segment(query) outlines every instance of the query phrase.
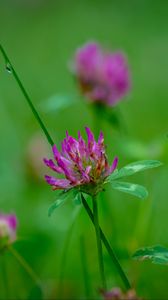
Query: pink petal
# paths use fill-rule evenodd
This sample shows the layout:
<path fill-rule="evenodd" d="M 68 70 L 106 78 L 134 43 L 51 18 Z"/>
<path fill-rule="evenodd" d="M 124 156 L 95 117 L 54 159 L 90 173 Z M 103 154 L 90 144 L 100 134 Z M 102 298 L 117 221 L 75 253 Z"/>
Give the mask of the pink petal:
<path fill-rule="evenodd" d="M 95 141 L 94 136 L 90 129 L 91 128 L 85 127 L 86 132 L 88 137 L 88 145 L 89 151 L 92 151 L 93 146 Z"/>
<path fill-rule="evenodd" d="M 88 183 L 90 180 L 89 174 L 92 168 L 91 166 L 87 166 L 85 171 L 82 171 L 82 176 L 83 176 L 85 180 L 87 180 Z"/>
<path fill-rule="evenodd" d="M 12 215 L 8 215 L 7 219 L 9 226 L 12 230 L 15 230 L 17 226 L 17 222 L 18 224 L 16 216 L 13 214 Z"/>
<path fill-rule="evenodd" d="M 98 140 L 98 144 L 101 145 L 104 143 L 104 136 L 102 131 L 101 130 Z"/>
<path fill-rule="evenodd" d="M 53 186 L 58 188 L 62 189 L 66 188 L 65 189 L 69 187 L 70 185 L 70 181 L 66 179 L 57 179 L 51 176 L 46 175 L 45 178 L 47 183 Z"/>
<path fill-rule="evenodd" d="M 54 171 L 60 174 L 63 174 L 63 172 L 61 168 L 55 165 L 53 161 L 51 160 L 53 159 L 49 159 L 49 160 L 44 158 L 43 160 L 46 165 L 47 166 Z"/>
<path fill-rule="evenodd" d="M 62 169 L 66 177 L 70 180 L 74 182 L 76 182 L 76 179 L 74 175 L 73 177 L 73 167 L 71 161 L 70 161 L 63 157 L 62 157 L 58 160 L 58 164 Z"/>
<path fill-rule="evenodd" d="M 118 157 L 115 157 L 111 166 L 109 170 L 109 174 L 111 174 L 116 168 L 118 164 Z"/>
<path fill-rule="evenodd" d="M 88 175 L 90 172 L 92 168 L 92 166 L 87 166 L 85 171 L 86 172 L 84 173 Z"/>
<path fill-rule="evenodd" d="M 58 160 L 60 156 L 60 153 L 57 148 L 56 145 L 53 145 L 52 149 L 54 156 L 55 159 Z"/>

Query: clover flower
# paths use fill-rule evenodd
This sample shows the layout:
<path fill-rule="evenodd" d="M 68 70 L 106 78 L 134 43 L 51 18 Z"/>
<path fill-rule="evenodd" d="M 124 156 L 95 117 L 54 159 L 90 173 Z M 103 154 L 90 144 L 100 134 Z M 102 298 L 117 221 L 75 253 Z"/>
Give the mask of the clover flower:
<path fill-rule="evenodd" d="M 96 195 L 102 188 L 103 184 L 105 180 L 116 168 L 118 162 L 118 158 L 116 156 L 111 166 L 109 165 L 105 151 L 104 137 L 101 131 L 97 143 L 93 134 L 90 129 L 86 127 L 86 131 L 88 139 L 87 144 L 84 140 L 79 131 L 78 136 L 78 140 L 74 138 L 67 133 L 65 138 L 62 143 L 62 148 L 60 152 L 59 152 L 55 144 L 52 148 L 55 162 L 51 159 L 44 159 L 44 163 L 52 170 L 66 178 L 57 178 L 50 176 L 46 175 L 45 178 L 48 184 L 50 184 L 53 188 L 53 190 L 68 190 L 74 187 L 79 188 L 80 191 L 83 191 L 89 194 Z"/>
<path fill-rule="evenodd" d="M 131 84 L 130 83 L 130 77 L 129 70 L 126 59 L 124 54 L 120 52 L 116 52 L 112 53 L 104 52 L 98 44 L 94 43 L 89 43 L 78 49 L 77 49 L 72 66 L 72 70 L 79 83 L 82 93 L 90 100 L 94 102 L 99 102 L 107 105 L 108 106 L 113 106 L 125 96 L 129 92 Z"/>
<path fill-rule="evenodd" d="M 0 214 L 0 250 L 14 242 L 16 239 L 16 235 L 17 219 L 15 215 L 13 214 Z"/>
<path fill-rule="evenodd" d="M 129 290 L 125 293 L 122 292 L 120 288 L 116 287 L 108 291 L 105 291 L 101 290 L 100 292 L 103 297 L 104 300 L 139 300 L 141 299 L 137 297 L 135 290 L 131 289 Z"/>

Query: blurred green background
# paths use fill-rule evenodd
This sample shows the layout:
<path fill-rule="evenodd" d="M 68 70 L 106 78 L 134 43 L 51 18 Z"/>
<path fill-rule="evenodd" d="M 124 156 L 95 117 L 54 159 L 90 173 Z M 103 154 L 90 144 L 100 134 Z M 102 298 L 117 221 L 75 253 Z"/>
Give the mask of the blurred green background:
<path fill-rule="evenodd" d="M 66 128 L 75 137 L 79 129 L 84 133 L 84 126 L 88 125 L 94 130 L 92 113 L 86 101 L 77 96 L 77 88 L 67 67 L 76 48 L 89 40 L 96 40 L 105 47 L 114 50 L 122 49 L 127 54 L 132 76 L 132 91 L 128 98 L 120 103 L 119 107 L 127 127 L 127 133 L 124 138 L 106 122 L 100 119 L 100 127 L 104 130 L 110 160 L 117 153 L 120 167 L 129 162 L 140 159 L 161 159 L 164 163 L 164 167 L 135 176 L 130 180 L 146 185 L 149 191 L 149 199 L 141 201 L 125 194 L 121 194 L 108 189 L 100 201 L 100 214 L 101 224 L 116 252 L 131 281 L 141 297 L 148 299 L 167 299 L 168 266 L 153 265 L 149 262 L 138 263 L 131 260 L 131 256 L 138 247 L 159 244 L 168 246 L 168 225 L 167 221 L 168 205 L 167 200 L 168 190 L 167 179 L 168 173 L 167 162 L 168 138 L 167 140 L 168 100 L 168 2 L 153 0 L 130 1 L 96 0 L 42 1 L 0 0 L 0 41 L 6 50 L 24 85 L 57 144 L 64 138 Z M 47 212 L 49 206 L 56 197 L 42 178 L 47 171 L 42 162 L 42 157 L 50 154 L 50 150 L 42 133 L 12 75 L 5 71 L 4 59 L 0 54 L 0 211 L 15 212 L 19 220 L 18 235 L 19 239 L 15 247 L 30 264 L 43 281 L 44 299 L 53 299 L 57 294 L 62 254 L 69 227 L 74 219 L 75 205 L 70 201 L 59 209 L 49 219 Z M 75 221 L 72 237 L 67 252 L 67 262 L 65 266 L 62 299 L 80 299 L 84 294 L 84 287 L 80 249 L 80 236 L 84 236 L 88 264 L 89 278 L 92 288 L 92 296 L 96 297 L 100 281 L 98 271 L 97 254 L 93 228 L 83 208 Z M 6 263 L 9 299 L 35 299 L 30 295 L 34 284 L 10 253 L 0 257 L 0 263 Z M 109 289 L 115 286 L 123 286 L 105 250 L 104 252 L 106 271 Z M 58 95 L 74 97 L 74 103 L 66 108 L 58 111 L 56 107 Z M 4 272 L 0 273 L 0 300 L 5 298 L 3 279 Z"/>

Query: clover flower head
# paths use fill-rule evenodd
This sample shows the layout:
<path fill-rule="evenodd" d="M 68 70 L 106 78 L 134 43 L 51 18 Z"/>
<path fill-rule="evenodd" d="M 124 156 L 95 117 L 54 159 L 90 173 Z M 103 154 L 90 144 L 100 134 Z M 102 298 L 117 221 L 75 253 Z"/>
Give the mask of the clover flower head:
<path fill-rule="evenodd" d="M 129 290 L 125 293 L 123 293 L 121 289 L 117 287 L 114 288 L 108 291 L 105 291 L 101 290 L 100 293 L 102 295 L 104 300 L 139 300 L 141 299 L 137 297 L 135 290 L 131 289 Z"/>
<path fill-rule="evenodd" d="M 126 57 L 123 53 L 119 52 L 110 53 L 103 51 L 99 45 L 95 43 L 87 43 L 82 47 L 77 50 L 74 58 L 72 70 L 79 83 L 82 92 L 90 101 L 95 102 L 99 102 L 107 105 L 108 106 L 113 106 L 125 96 L 129 91 L 131 86 L 130 79 L 129 69 L 127 63 Z"/>
<path fill-rule="evenodd" d="M 16 240 L 16 236 L 17 220 L 16 216 L 13 214 L 0 214 L 0 249 L 1 249 L 7 246 L 12 243 Z"/>
<path fill-rule="evenodd" d="M 95 71 L 102 58 L 102 55 L 100 47 L 95 43 L 88 43 L 83 47 L 78 49 L 76 53 L 75 58 L 74 71 L 79 78 L 87 82 L 91 81 L 94 77 L 95 75 Z"/>
<path fill-rule="evenodd" d="M 109 165 L 105 151 L 104 138 L 102 131 L 100 134 L 97 143 L 93 134 L 90 129 L 86 126 L 86 131 L 88 139 L 86 143 L 84 139 L 83 139 L 80 132 L 78 134 L 78 139 L 74 138 L 67 133 L 65 138 L 62 143 L 62 148 L 59 152 L 55 144 L 52 148 L 55 162 L 51 159 L 44 159 L 44 163 L 52 170 L 64 177 L 65 178 L 57 178 L 50 176 L 46 175 L 45 178 L 48 184 L 50 184 L 53 188 L 53 190 L 68 190 L 72 188 L 79 188 L 79 190 L 85 192 L 89 194 L 97 194 L 102 188 L 103 184 L 105 180 L 116 168 L 118 162 L 118 158 L 116 156 L 111 166 Z"/>

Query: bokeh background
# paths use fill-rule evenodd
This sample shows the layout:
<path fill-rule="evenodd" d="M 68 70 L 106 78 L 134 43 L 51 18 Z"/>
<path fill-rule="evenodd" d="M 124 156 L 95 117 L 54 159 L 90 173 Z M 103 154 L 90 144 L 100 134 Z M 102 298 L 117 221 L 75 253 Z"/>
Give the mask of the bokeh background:
<path fill-rule="evenodd" d="M 68 68 L 69 63 L 76 48 L 89 40 L 97 41 L 107 48 L 114 50 L 122 49 L 127 54 L 132 76 L 132 90 L 129 96 L 118 105 L 128 132 L 122 135 L 103 120 L 100 120 L 100 126 L 104 131 L 110 159 L 117 153 L 120 167 L 129 162 L 141 159 L 161 159 L 164 163 L 164 167 L 135 176 L 131 180 L 147 186 L 149 193 L 148 200 L 141 201 L 125 194 L 121 194 L 108 189 L 100 199 L 100 217 L 102 226 L 115 250 L 132 283 L 139 295 L 147 299 L 167 299 L 168 266 L 153 265 L 149 262 L 138 263 L 131 260 L 131 256 L 138 247 L 159 244 L 168 246 L 168 225 L 167 220 L 168 206 L 167 199 L 168 191 L 167 178 L 168 174 L 167 161 L 168 141 L 167 137 L 168 129 L 168 57 L 168 2 L 153 0 L 130 1 L 72 0 L 67 1 L 23 0 L 0 0 L 0 41 L 6 50 L 22 81 L 54 139 L 57 144 L 62 140 L 66 129 L 75 137 L 79 128 L 84 134 L 84 126 L 88 125 L 94 130 L 92 112 L 85 100 L 78 96 L 77 87 Z M 49 205 L 54 201 L 55 195 L 43 180 L 46 170 L 42 162 L 42 157 L 50 153 L 50 149 L 20 90 L 12 75 L 5 71 L 4 57 L 0 56 L 0 210 L 4 212 L 16 212 L 19 221 L 18 240 L 15 247 L 39 275 L 43 283 L 44 299 L 53 299 L 57 293 L 57 289 L 60 276 L 62 255 L 70 224 L 75 223 L 69 245 L 66 250 L 64 277 L 61 294 L 64 299 L 80 299 L 84 294 L 84 284 L 81 259 L 80 242 L 81 234 L 84 239 L 92 297 L 96 297 L 99 284 L 99 279 L 96 248 L 93 228 L 84 210 L 75 217 L 76 208 L 71 200 L 61 207 L 49 218 L 47 213 Z M 32 299 L 31 293 L 34 283 L 10 253 L 6 253 L 0 260 L 1 265 L 5 261 L 7 271 L 8 299 Z M 105 250 L 104 252 L 105 264 L 109 288 L 116 286 L 123 286 Z M 0 300 L 6 296 L 3 281 L 4 272 L 0 273 Z"/>

